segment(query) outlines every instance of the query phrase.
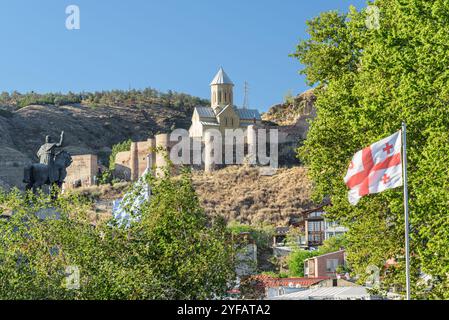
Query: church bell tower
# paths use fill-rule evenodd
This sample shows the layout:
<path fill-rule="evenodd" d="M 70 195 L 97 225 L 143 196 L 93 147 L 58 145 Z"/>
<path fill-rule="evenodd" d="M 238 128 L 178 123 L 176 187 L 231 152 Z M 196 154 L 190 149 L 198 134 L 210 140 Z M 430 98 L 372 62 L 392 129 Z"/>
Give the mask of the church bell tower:
<path fill-rule="evenodd" d="M 234 84 L 222 68 L 220 69 L 210 84 L 211 88 L 211 106 L 217 115 L 222 109 L 228 105 L 233 106 L 233 90 Z"/>

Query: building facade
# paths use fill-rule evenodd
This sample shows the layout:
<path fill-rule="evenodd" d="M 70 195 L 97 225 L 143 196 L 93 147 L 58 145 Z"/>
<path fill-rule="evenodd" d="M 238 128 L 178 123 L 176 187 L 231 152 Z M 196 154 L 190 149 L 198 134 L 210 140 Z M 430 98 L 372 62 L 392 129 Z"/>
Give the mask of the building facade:
<path fill-rule="evenodd" d="M 321 278 L 325 277 L 330 278 L 337 278 L 337 266 L 345 266 L 345 253 L 344 249 L 339 251 L 333 252 L 311 258 L 304 261 L 304 273 L 306 277 L 311 278 Z"/>

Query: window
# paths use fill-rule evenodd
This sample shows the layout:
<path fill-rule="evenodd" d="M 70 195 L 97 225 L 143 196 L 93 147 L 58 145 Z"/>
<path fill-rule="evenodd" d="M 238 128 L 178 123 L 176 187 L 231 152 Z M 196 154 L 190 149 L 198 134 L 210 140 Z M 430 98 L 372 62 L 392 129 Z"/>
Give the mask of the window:
<path fill-rule="evenodd" d="M 308 226 L 308 231 L 312 232 L 316 232 L 323 231 L 323 222 L 321 221 L 309 221 Z"/>
<path fill-rule="evenodd" d="M 337 267 L 338 267 L 338 259 L 327 259 L 326 262 L 326 271 L 329 272 L 335 272 Z"/>
<path fill-rule="evenodd" d="M 221 103 L 222 99 L 222 94 L 220 90 L 218 93 L 218 102 Z"/>

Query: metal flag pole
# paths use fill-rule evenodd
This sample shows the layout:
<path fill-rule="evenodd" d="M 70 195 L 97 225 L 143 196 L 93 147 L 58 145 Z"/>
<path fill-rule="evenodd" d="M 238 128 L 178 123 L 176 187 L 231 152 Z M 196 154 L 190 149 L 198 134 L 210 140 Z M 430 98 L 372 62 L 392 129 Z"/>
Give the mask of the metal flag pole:
<path fill-rule="evenodd" d="M 402 124 L 402 154 L 403 176 L 404 198 L 405 229 L 405 241 L 406 273 L 406 299 L 409 300 L 411 299 L 410 294 L 410 252 L 409 254 L 410 249 L 409 240 L 409 215 L 408 196 L 407 173 L 407 161 L 406 144 L 407 146 L 406 139 L 406 124 L 404 121 Z"/>

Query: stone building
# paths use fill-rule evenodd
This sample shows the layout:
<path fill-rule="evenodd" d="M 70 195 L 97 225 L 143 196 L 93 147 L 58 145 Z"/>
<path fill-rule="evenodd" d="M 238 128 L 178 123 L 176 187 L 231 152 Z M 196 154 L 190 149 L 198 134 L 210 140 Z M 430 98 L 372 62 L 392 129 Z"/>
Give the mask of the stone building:
<path fill-rule="evenodd" d="M 191 137 L 204 139 L 205 131 L 209 129 L 218 129 L 224 134 L 224 129 L 235 129 L 239 128 L 246 129 L 250 125 L 260 125 L 262 120 L 258 110 L 252 109 L 237 108 L 234 104 L 233 95 L 233 90 L 234 84 L 222 68 L 220 69 L 210 84 L 211 90 L 211 107 L 195 107 L 192 118 L 192 124 L 189 130 Z"/>
<path fill-rule="evenodd" d="M 345 250 L 341 250 L 329 253 L 310 258 L 304 261 L 304 273 L 306 277 L 311 278 L 324 277 L 333 278 L 337 278 L 337 268 L 340 266 L 344 266 L 346 262 L 346 257 Z"/>
<path fill-rule="evenodd" d="M 242 145 L 246 155 L 254 154 L 259 146 L 260 133 L 255 134 L 258 129 L 265 129 L 267 134 L 265 140 L 267 147 L 271 145 L 269 130 L 275 128 L 278 132 L 278 141 L 276 141 L 280 156 L 284 158 L 289 162 L 296 161 L 295 149 L 299 138 L 295 129 L 291 127 L 268 126 L 262 123 L 261 115 L 257 109 L 251 109 L 239 108 L 234 105 L 233 82 L 221 67 L 210 84 L 211 92 L 211 107 L 196 107 L 193 112 L 191 125 L 188 134 L 190 141 L 190 153 L 187 157 L 187 164 L 196 169 L 203 169 L 208 172 L 224 165 L 217 165 L 212 155 L 215 151 L 212 146 L 215 139 L 209 129 L 219 130 L 224 140 L 226 129 L 242 129 L 244 137 L 239 140 L 234 143 Z M 142 175 L 149 163 L 156 168 L 156 172 L 165 165 L 165 159 L 162 152 L 154 153 L 153 147 L 160 147 L 169 154 L 173 147 L 179 141 L 171 141 L 168 133 L 156 135 L 146 141 L 133 142 L 130 151 L 121 152 L 116 155 L 114 175 L 119 179 L 135 181 Z M 226 149 L 225 141 L 222 141 L 222 152 L 224 153 Z M 198 161 L 197 153 L 201 154 Z"/>
<path fill-rule="evenodd" d="M 129 180 L 136 181 L 144 172 L 147 167 L 148 161 L 148 156 L 152 157 L 150 160 L 152 164 L 156 163 L 155 153 L 151 151 L 155 146 L 156 140 L 151 138 L 145 141 L 136 142 L 132 142 L 130 151 L 125 151 L 117 153 L 115 160 L 115 176 L 121 179 L 125 180 Z"/>
<path fill-rule="evenodd" d="M 78 155 L 72 156 L 72 163 L 67 169 L 67 175 L 64 182 L 63 189 L 70 189 L 78 187 L 86 187 L 94 185 L 96 182 L 96 177 L 98 174 L 99 169 L 97 155 L 88 154 L 86 155 Z"/>

